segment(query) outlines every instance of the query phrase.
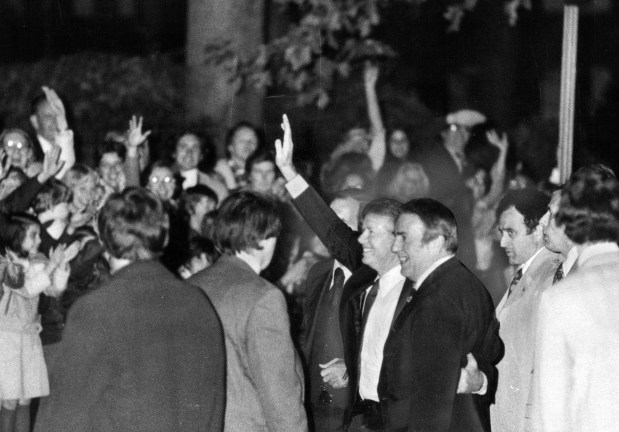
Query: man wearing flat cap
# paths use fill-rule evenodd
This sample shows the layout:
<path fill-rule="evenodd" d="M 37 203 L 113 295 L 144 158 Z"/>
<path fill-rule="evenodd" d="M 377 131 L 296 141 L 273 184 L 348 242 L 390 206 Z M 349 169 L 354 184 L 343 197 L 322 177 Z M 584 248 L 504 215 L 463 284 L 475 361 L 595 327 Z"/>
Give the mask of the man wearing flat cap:
<path fill-rule="evenodd" d="M 464 149 L 470 137 L 470 130 L 473 126 L 486 122 L 486 116 L 474 110 L 461 110 L 456 112 L 448 114 L 442 122 L 442 129 L 440 133 L 440 138 L 421 152 L 419 159 L 430 181 L 430 191 L 429 196 L 439 201 L 448 207 L 455 215 L 458 226 L 461 247 L 459 257 L 469 268 L 475 268 L 476 260 L 473 231 L 471 224 L 471 215 L 472 205 L 466 198 L 469 194 L 465 184 L 463 173 L 465 165 Z"/>

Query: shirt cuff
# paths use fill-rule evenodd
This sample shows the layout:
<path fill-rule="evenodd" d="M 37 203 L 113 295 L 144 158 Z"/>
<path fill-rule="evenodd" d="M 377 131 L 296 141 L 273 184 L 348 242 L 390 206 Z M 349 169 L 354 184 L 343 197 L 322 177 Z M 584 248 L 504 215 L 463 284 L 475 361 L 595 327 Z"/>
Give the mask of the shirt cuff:
<path fill-rule="evenodd" d="M 479 372 L 482 374 L 483 379 L 483 383 L 481 387 L 478 391 L 472 393 L 474 394 L 481 395 L 485 395 L 487 392 L 488 384 L 488 380 L 486 376 L 483 372 Z"/>
<path fill-rule="evenodd" d="M 285 186 L 289 193 L 293 199 L 297 198 L 300 195 L 310 186 L 305 179 L 301 175 L 297 174 L 293 179 L 287 182 Z"/>

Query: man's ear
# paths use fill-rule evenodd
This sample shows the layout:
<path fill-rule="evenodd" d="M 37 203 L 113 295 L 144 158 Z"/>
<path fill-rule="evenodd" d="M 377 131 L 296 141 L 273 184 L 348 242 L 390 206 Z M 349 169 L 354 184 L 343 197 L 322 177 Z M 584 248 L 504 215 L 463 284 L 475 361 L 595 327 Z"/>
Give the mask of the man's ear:
<path fill-rule="evenodd" d="M 534 236 L 537 241 L 541 241 L 543 244 L 543 228 L 544 228 L 542 223 L 538 223 L 533 232 Z"/>
<path fill-rule="evenodd" d="M 39 129 L 39 125 L 37 117 L 35 114 L 34 114 L 29 117 L 31 125 L 32 125 L 36 132 L 37 130 L 37 133 Z"/>
<path fill-rule="evenodd" d="M 437 253 L 441 252 L 445 247 L 445 237 L 442 235 L 437 235 L 436 237 L 428 242 L 431 246 L 433 250 Z"/>

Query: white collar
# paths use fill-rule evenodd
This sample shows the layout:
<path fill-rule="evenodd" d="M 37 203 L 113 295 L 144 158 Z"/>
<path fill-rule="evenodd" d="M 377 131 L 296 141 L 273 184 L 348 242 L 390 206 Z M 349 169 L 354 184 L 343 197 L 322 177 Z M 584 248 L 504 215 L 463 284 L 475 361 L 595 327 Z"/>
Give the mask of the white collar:
<path fill-rule="evenodd" d="M 414 289 L 417 290 L 421 285 L 433 271 L 439 267 L 439 266 L 455 256 L 456 255 L 448 255 L 437 260 L 427 269 L 422 274 L 415 283 L 414 285 Z"/>
<path fill-rule="evenodd" d="M 579 255 L 577 246 L 573 246 L 568 253 L 566 257 L 566 258 L 562 264 L 563 272 L 564 276 L 565 274 L 566 276 L 573 267 L 577 260 Z"/>
<path fill-rule="evenodd" d="M 391 290 L 406 279 L 401 273 L 401 266 L 402 265 L 398 264 L 392 268 L 378 278 L 376 278 L 380 280 L 379 296 L 383 297 L 388 294 Z"/>
<path fill-rule="evenodd" d="M 542 247 L 534 254 L 523 264 L 518 267 L 516 271 L 520 269 L 522 270 L 522 276 L 524 276 L 524 275 L 532 263 L 535 259 L 541 252 L 541 251 L 545 249 L 545 247 Z"/>
<path fill-rule="evenodd" d="M 257 274 L 259 275 L 261 271 L 259 258 L 252 254 L 245 251 L 240 251 L 235 254 L 236 257 L 248 264 L 251 269 Z"/>

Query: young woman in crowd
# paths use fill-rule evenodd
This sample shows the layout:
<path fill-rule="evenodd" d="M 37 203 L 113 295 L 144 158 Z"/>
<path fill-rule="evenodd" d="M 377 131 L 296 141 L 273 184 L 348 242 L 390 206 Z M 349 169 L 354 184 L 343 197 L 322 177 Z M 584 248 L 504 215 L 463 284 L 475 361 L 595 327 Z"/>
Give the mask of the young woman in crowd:
<path fill-rule="evenodd" d="M 74 258 L 78 251 L 78 246 L 74 244 L 69 247 L 59 246 L 50 252 L 49 259 L 39 252 L 41 241 L 41 225 L 35 216 L 25 213 L 16 213 L 0 217 L 2 228 L 0 232 L 0 347 L 0 399 L 2 403 L 0 414 L 0 429 L 4 432 L 30 432 L 30 399 L 49 395 L 49 387 L 47 371 L 40 336 L 41 326 L 37 319 L 37 308 L 40 294 L 57 297 L 65 290 L 69 274 L 69 261 Z"/>

